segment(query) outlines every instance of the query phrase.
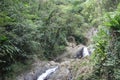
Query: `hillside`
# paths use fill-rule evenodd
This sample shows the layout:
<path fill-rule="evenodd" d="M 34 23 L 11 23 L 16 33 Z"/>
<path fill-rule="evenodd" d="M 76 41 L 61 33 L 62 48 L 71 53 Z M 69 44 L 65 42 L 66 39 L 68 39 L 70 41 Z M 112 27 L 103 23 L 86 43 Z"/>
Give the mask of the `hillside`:
<path fill-rule="evenodd" d="M 120 37 L 119 39 L 120 31 L 120 0 L 0 0 L 0 58 L 0 80 L 58 80 L 120 80 L 120 69 L 119 71 L 120 57 L 119 53 L 120 45 Z"/>

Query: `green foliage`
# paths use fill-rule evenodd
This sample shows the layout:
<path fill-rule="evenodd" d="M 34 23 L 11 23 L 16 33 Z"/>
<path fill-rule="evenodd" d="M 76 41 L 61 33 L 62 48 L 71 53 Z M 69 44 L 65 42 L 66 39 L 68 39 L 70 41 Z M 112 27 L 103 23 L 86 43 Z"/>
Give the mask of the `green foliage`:
<path fill-rule="evenodd" d="M 0 25 L 3 26 L 7 24 L 10 24 L 10 22 L 15 21 L 13 19 L 6 15 L 9 15 L 4 12 L 0 12 L 0 18 L 1 16 L 0 21 Z"/>
<path fill-rule="evenodd" d="M 0 44 L 0 66 L 1 64 L 0 69 L 0 73 L 3 73 L 1 74 L 0 74 L 3 78 L 4 76 L 4 75 L 7 71 L 11 71 L 11 66 L 10 68 L 11 64 L 12 64 L 18 61 L 22 61 L 26 59 L 27 57 L 25 54 L 25 53 L 15 46 L 9 41 L 5 41 L 4 43 Z"/>
<path fill-rule="evenodd" d="M 0 44 L 1 46 L 3 42 L 7 41 L 7 37 L 3 35 L 1 35 L 0 38 Z"/>
<path fill-rule="evenodd" d="M 108 15 L 109 19 L 109 22 L 105 24 L 107 25 L 107 26 L 115 30 L 119 30 L 120 28 L 119 24 L 120 26 L 120 18 L 117 16 L 120 16 L 119 14 L 117 14 L 113 17 L 115 18 L 113 18 Z"/>
<path fill-rule="evenodd" d="M 96 38 L 95 36 L 95 40 L 94 38 L 96 44 L 98 44 L 94 47 L 96 48 L 94 53 L 95 57 L 95 59 L 94 59 L 96 63 L 95 68 L 94 75 L 91 76 L 94 76 L 93 79 L 95 78 L 99 78 L 99 80 L 118 80 L 120 79 L 119 74 L 119 65 L 120 61 L 119 63 L 120 58 L 119 53 L 120 45 L 119 41 L 120 43 L 120 36 L 119 38 L 120 33 L 119 32 L 120 28 L 120 24 L 118 23 L 120 23 L 119 18 L 120 20 L 119 11 L 115 11 L 113 15 L 108 15 L 107 19 L 108 19 L 106 23 L 105 22 L 106 27 L 102 28 L 98 33 Z"/>
<path fill-rule="evenodd" d="M 101 26 L 105 18 L 103 16 L 105 12 L 110 11 L 117 10 L 115 9 L 119 2 L 119 0 L 65 0 L 1 0 L 0 3 L 1 8 L 0 9 L 0 66 L 0 72 L 2 72 L 9 71 L 14 64 L 21 63 L 25 62 L 26 59 L 33 59 L 33 55 L 37 55 L 38 58 L 46 60 L 51 60 L 55 58 L 63 53 L 65 49 L 66 43 L 68 37 L 71 36 L 75 37 L 77 44 L 81 43 L 86 45 L 86 44 L 88 40 L 87 38 L 83 36 L 85 30 L 91 27 L 96 27 Z M 90 78 L 94 80 L 100 79 L 98 78 L 101 77 L 105 79 L 109 76 L 113 76 L 110 78 L 119 80 L 119 73 L 118 66 L 120 62 L 119 61 L 120 54 L 119 53 L 120 44 L 119 41 L 120 39 L 118 35 L 120 35 L 120 19 L 119 15 L 120 16 L 119 12 L 114 12 L 113 11 L 112 16 L 108 16 L 109 18 L 108 23 L 106 23 L 108 27 L 100 27 L 97 35 L 94 39 L 95 49 L 94 60 L 96 64 L 95 69 L 96 70 L 94 75 Z M 15 70 L 20 67 L 15 66 Z M 119 11 L 119 5 L 118 7 L 118 11 Z M 18 71 L 20 71 L 19 68 Z"/>
<path fill-rule="evenodd" d="M 95 59 L 94 60 L 98 63 L 100 62 L 98 61 L 96 60 L 101 60 L 100 61 L 105 59 L 103 58 L 105 58 L 107 53 L 106 49 L 108 46 L 107 47 L 108 43 L 109 37 L 108 31 L 109 32 L 106 27 L 102 26 L 104 27 L 99 28 L 99 33 L 98 31 L 97 36 L 94 37 L 95 49 L 94 54 L 95 52 L 94 57 Z M 100 59 L 98 59 L 98 58 L 99 58 Z"/>
<path fill-rule="evenodd" d="M 65 49 L 67 38 L 70 36 L 74 36 L 76 39 L 77 43 L 81 43 L 81 42 L 85 44 L 85 41 L 86 39 L 82 34 L 81 30 L 84 22 L 85 21 L 83 16 L 81 14 L 77 14 L 82 10 L 82 8 L 78 3 L 84 2 L 84 0 L 78 1 L 64 0 L 60 1 L 56 0 L 8 0 L 1 0 L 0 3 L 1 8 L 0 9 L 0 66 L 1 72 L 5 72 L 10 70 L 12 64 L 19 62 L 25 62 L 26 59 L 32 59 L 33 57 L 33 55 L 37 55 L 40 59 L 53 59 L 57 56 L 61 54 L 62 54 Z M 80 31 L 81 32 L 79 35 L 79 32 Z M 74 6 L 74 7 L 72 6 L 73 4 Z M 77 30 L 79 29 L 79 30 L 78 32 Z M 1 73 L 0 76 L 2 75 Z"/>
<path fill-rule="evenodd" d="M 107 12 L 111 11 L 114 11 L 117 7 L 120 1 L 120 0 L 114 0 L 116 1 L 112 0 L 103 0 L 102 2 L 102 6 L 101 6 L 104 11 L 109 11 Z M 111 4 L 111 5 L 110 6 L 110 4 Z"/>

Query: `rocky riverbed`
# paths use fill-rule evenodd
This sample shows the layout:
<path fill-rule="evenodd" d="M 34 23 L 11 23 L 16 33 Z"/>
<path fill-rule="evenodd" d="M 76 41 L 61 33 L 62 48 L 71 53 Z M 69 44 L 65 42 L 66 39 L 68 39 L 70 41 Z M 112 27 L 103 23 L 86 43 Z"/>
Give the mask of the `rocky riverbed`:
<path fill-rule="evenodd" d="M 74 55 L 75 57 L 77 51 L 81 48 L 83 47 L 83 45 L 79 45 L 73 48 L 71 47 L 66 47 L 66 50 L 68 51 L 64 52 L 66 53 L 57 58 L 61 61 L 60 62 L 50 61 L 39 61 L 37 58 L 34 64 L 32 64 L 32 69 L 27 72 L 26 72 L 22 74 L 17 77 L 17 80 L 37 80 L 39 76 L 46 72 L 46 70 L 48 70 L 54 67 L 58 66 L 59 67 L 55 70 L 57 71 L 52 72 L 51 74 L 47 75 L 45 79 L 42 80 L 75 80 L 79 77 L 81 76 L 85 78 L 87 75 L 85 74 L 89 74 L 92 70 L 92 65 L 90 63 L 91 59 L 90 61 L 89 57 L 87 57 L 80 59 L 74 58 Z"/>
<path fill-rule="evenodd" d="M 45 78 L 40 80 L 86 80 L 88 76 L 92 73 L 93 65 L 91 60 L 89 56 L 84 57 L 80 58 L 75 58 L 77 52 L 83 47 L 87 47 L 90 52 L 92 53 L 94 49 L 92 45 L 91 44 L 88 45 L 90 46 L 85 46 L 81 44 L 74 47 L 72 47 L 70 46 L 66 47 L 66 52 L 64 52 L 64 54 L 58 57 L 53 61 L 40 61 L 36 56 L 35 61 L 32 65 L 32 66 L 31 70 L 29 70 L 24 73 L 23 73 L 16 78 L 16 80 L 37 80 L 42 74 L 47 72 L 47 70 L 49 70 L 57 66 L 58 68 L 54 71 L 50 73 L 48 74 L 50 75 L 45 76 Z M 96 34 L 97 30 L 96 31 L 94 28 L 90 29 L 88 33 L 84 35 L 89 38 L 90 43 L 92 42 L 92 39 L 91 38 Z"/>

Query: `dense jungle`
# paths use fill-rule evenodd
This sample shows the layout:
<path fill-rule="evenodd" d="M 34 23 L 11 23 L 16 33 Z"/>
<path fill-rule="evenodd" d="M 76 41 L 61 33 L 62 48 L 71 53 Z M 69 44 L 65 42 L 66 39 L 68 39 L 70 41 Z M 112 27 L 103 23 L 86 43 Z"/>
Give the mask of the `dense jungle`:
<path fill-rule="evenodd" d="M 0 0 L 0 58 L 0 80 L 120 80 L 120 22 L 120 0 Z"/>

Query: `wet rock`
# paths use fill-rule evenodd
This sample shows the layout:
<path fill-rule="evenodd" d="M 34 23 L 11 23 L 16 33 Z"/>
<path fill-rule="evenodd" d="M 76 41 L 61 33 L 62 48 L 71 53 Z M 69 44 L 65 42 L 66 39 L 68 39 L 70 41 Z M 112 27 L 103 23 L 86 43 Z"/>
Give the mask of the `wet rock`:
<path fill-rule="evenodd" d="M 83 62 L 87 62 L 85 63 L 86 65 L 88 60 L 89 62 L 89 60 L 85 58 L 81 59 L 76 59 L 72 57 L 75 56 L 77 52 L 78 51 L 83 47 L 85 46 L 82 45 L 78 45 L 80 46 L 77 46 L 73 48 L 69 47 L 67 51 L 67 53 L 65 53 L 65 54 L 58 57 L 58 59 L 62 60 L 60 62 L 50 61 L 40 61 L 36 60 L 36 61 L 32 66 L 31 70 L 26 73 L 23 74 L 19 76 L 16 80 L 37 80 L 39 76 L 46 72 L 48 70 L 56 66 L 58 66 L 58 70 L 57 68 L 56 70 L 45 77 L 44 80 L 73 80 L 77 79 L 78 76 L 84 73 L 89 73 L 86 71 L 89 71 L 89 67 L 83 68 L 82 66 Z"/>
<path fill-rule="evenodd" d="M 84 48 L 82 47 L 81 49 L 77 51 L 75 58 L 82 58 L 83 56 L 83 52 Z"/>
<path fill-rule="evenodd" d="M 28 73 L 24 74 L 24 79 L 22 80 L 37 80 L 37 79 L 39 76 L 40 75 L 45 72 L 46 69 L 49 69 L 46 67 L 39 67 L 39 69 L 36 68 L 36 70 L 34 70 Z"/>
<path fill-rule="evenodd" d="M 57 70 L 56 71 L 54 74 L 50 75 L 48 80 L 69 80 L 70 76 L 70 72 L 69 69 L 65 68 L 66 67 L 62 67 Z"/>
<path fill-rule="evenodd" d="M 90 55 L 91 53 L 88 49 L 88 48 L 84 46 L 85 47 L 83 47 L 79 50 L 76 52 L 75 58 L 80 58 L 78 59 L 83 58 Z"/>
<path fill-rule="evenodd" d="M 36 79 L 39 80 L 43 80 L 48 79 L 48 75 L 49 76 L 53 73 L 58 69 L 58 66 L 52 68 L 50 68 L 45 71 L 45 73 L 43 73 Z"/>
<path fill-rule="evenodd" d="M 27 74 L 25 75 L 24 80 L 34 80 L 34 74 L 32 73 Z"/>
<path fill-rule="evenodd" d="M 34 78 L 32 79 L 36 80 L 38 79 L 36 78 L 40 77 L 38 76 L 45 72 L 45 70 L 48 68 L 44 67 L 46 68 L 41 68 L 36 70 L 34 74 Z"/>

